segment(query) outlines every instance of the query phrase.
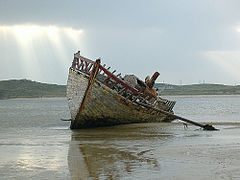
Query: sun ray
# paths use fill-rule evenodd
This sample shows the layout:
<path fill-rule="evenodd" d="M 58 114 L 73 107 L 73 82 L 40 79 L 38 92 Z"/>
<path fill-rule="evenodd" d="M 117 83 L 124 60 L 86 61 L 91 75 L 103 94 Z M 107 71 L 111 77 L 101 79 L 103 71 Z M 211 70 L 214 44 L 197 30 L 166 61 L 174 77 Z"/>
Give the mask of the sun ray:
<path fill-rule="evenodd" d="M 66 35 L 67 35 L 69 39 L 71 39 L 73 43 L 77 46 L 79 46 L 80 42 L 80 38 L 82 37 L 83 32 L 84 31 L 80 29 L 80 30 L 75 29 L 71 28 L 64 28 L 64 31 Z"/>
<path fill-rule="evenodd" d="M 208 59 L 212 61 L 225 71 L 231 75 L 231 76 L 237 80 L 240 80 L 240 71 L 239 73 L 240 65 L 240 51 L 207 51 L 209 52 L 205 52 L 204 54 Z"/>
<path fill-rule="evenodd" d="M 21 53 L 21 57 L 16 58 L 21 61 L 22 66 L 24 69 L 24 74 L 26 78 L 31 78 L 40 79 L 41 74 L 41 70 L 39 69 L 42 59 L 39 59 L 43 56 L 40 54 L 46 54 L 46 52 L 51 53 L 51 56 L 49 53 L 49 57 L 55 56 L 57 60 L 55 60 L 58 66 L 65 67 L 69 65 L 69 59 L 67 51 L 66 39 L 69 46 L 77 47 L 81 44 L 80 39 L 82 35 L 83 31 L 82 29 L 75 29 L 71 27 L 65 27 L 50 25 L 46 26 L 30 24 L 19 24 L 21 25 L 4 26 L 0 26 L 0 36 L 7 37 L 6 39 L 11 37 L 15 37 L 15 39 L 19 47 Z M 46 48 L 50 46 L 52 51 L 51 52 Z M 49 58 L 49 62 L 54 60 Z M 45 43 L 48 42 L 48 44 Z"/>

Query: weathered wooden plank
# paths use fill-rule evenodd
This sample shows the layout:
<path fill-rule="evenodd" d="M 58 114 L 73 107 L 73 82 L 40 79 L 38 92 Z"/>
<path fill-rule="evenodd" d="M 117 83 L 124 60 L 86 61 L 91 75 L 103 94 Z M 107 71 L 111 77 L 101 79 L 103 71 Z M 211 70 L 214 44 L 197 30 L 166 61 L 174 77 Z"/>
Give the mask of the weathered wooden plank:
<path fill-rule="evenodd" d="M 168 121 L 173 119 L 168 119 L 167 115 L 162 115 L 157 112 L 150 111 L 146 108 L 142 107 L 123 97 L 116 92 L 117 91 L 112 90 L 96 80 L 96 81 L 93 85 L 91 91 L 89 91 L 86 103 L 81 113 L 77 118 L 72 120 L 72 128 L 82 128 L 91 127 L 112 125 L 121 124 L 131 123 L 148 122 L 155 122 Z M 74 72 L 71 73 L 75 73 L 75 78 L 80 79 L 85 78 L 85 77 Z M 80 89 L 72 89 L 70 90 L 75 91 Z M 67 94 L 75 94 L 74 92 Z M 78 80 L 81 81 L 83 80 Z"/>
<path fill-rule="evenodd" d="M 88 78 L 86 77 L 82 74 L 81 73 L 79 74 L 75 71 L 71 69 L 69 69 L 69 72 L 67 84 L 67 90 L 66 94 L 68 101 L 71 117 L 73 119 L 75 119 L 78 111 L 82 102 L 82 101 L 84 94 L 85 91 L 88 85 Z"/>

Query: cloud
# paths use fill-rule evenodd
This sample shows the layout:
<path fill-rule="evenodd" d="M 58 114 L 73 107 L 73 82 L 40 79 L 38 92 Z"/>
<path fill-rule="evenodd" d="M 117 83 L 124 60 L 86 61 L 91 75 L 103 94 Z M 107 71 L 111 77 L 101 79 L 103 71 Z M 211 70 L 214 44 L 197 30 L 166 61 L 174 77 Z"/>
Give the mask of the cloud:
<path fill-rule="evenodd" d="M 66 76 L 67 67 L 69 66 L 71 59 L 72 55 L 69 53 L 69 49 L 76 49 L 80 48 L 83 43 L 82 38 L 84 33 L 84 29 L 77 29 L 70 27 L 59 26 L 49 25 L 45 26 L 37 24 L 20 24 L 16 25 L 0 26 L 0 44 L 2 45 L 1 52 L 2 52 L 1 63 L 6 65 L 2 71 L 6 73 L 0 76 L 3 78 L 8 78 L 9 71 L 11 71 L 13 67 L 16 63 L 20 64 L 20 67 L 14 67 L 19 74 L 24 77 L 36 80 L 45 81 L 46 78 L 53 79 L 57 79 L 60 77 L 64 80 L 63 76 Z M 12 62 L 10 57 L 10 53 L 15 55 Z M 11 42 L 15 46 L 10 46 Z M 63 83 L 62 79 L 59 83 Z M 58 82 L 60 80 L 54 80 Z M 66 73 L 61 73 L 63 71 Z"/>
<path fill-rule="evenodd" d="M 199 79 L 205 79 L 209 82 L 232 83 L 232 76 L 239 78 L 234 62 L 229 61 L 225 53 L 223 61 L 220 51 L 211 50 L 220 50 L 226 52 L 239 49 L 239 24 L 240 14 L 238 9 L 239 3 L 235 1 L 214 1 L 204 0 L 200 2 L 184 0 L 175 2 L 151 0 L 147 2 L 140 0 L 112 2 L 108 1 L 88 1 L 76 0 L 60 2 L 56 0 L 49 1 L 11 0 L 0 0 L 0 52 L 1 56 L 0 65 L 0 78 L 11 78 L 18 73 L 19 77 L 37 80 L 40 78 L 29 74 L 48 74 L 43 81 L 54 81 L 64 83 L 67 75 L 62 75 L 71 62 L 73 53 L 80 50 L 83 55 L 92 59 L 102 57 L 104 63 L 116 68 L 123 73 L 134 73 L 142 78 L 155 71 L 161 71 L 161 77 L 166 81 L 178 83 L 180 79 L 187 83 L 198 82 Z M 199 52 L 206 52 L 203 57 Z M 24 69 L 28 74 L 22 73 Z M 10 74 L 13 68 L 15 72 Z"/>
<path fill-rule="evenodd" d="M 50 38 L 48 39 L 54 39 L 52 40 L 59 38 L 59 33 L 63 33 L 71 39 L 71 40 L 76 41 L 83 32 L 83 30 L 81 29 L 75 29 L 71 27 L 65 27 L 50 25 L 46 26 L 34 24 L 18 24 L 20 25 L 1 26 L 0 27 L 0 33 L 10 33 L 14 34 L 17 40 L 22 41 L 22 43 L 27 43 L 37 37 L 46 35 Z"/>
<path fill-rule="evenodd" d="M 240 66 L 240 51 L 208 51 L 203 53 L 206 58 L 211 61 L 215 63 L 219 67 L 223 70 L 231 75 L 234 79 L 239 81 L 240 79 L 240 70 L 239 72 Z"/>

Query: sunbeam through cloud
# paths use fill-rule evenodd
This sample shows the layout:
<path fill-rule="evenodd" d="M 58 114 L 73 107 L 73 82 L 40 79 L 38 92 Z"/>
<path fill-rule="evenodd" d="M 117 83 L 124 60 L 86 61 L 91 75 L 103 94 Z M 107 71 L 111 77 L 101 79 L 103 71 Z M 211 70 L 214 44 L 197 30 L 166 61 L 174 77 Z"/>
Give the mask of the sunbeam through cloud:
<path fill-rule="evenodd" d="M 82 43 L 83 29 L 75 29 L 71 27 L 66 27 L 50 25 L 47 26 L 31 24 L 23 24 L 19 25 L 0 26 L 0 36 L 5 37 L 2 39 L 14 39 L 20 52 L 19 55 L 22 56 L 17 59 L 21 59 L 22 69 L 21 69 L 26 77 L 27 78 L 41 79 L 41 70 L 40 66 L 42 59 L 38 58 L 44 54 L 49 53 L 49 56 L 45 56 L 46 58 L 51 57 L 55 56 L 58 62 L 57 63 L 61 68 L 68 67 L 69 63 L 69 59 L 67 51 L 69 45 L 70 46 L 76 49 L 80 49 Z M 6 44 L 9 42 L 2 42 Z M 53 60 L 49 58 L 48 61 Z"/>
<path fill-rule="evenodd" d="M 207 58 L 213 62 L 226 72 L 230 74 L 235 80 L 240 80 L 240 71 L 239 73 L 240 65 L 240 51 L 208 51 L 203 54 L 207 57 Z"/>

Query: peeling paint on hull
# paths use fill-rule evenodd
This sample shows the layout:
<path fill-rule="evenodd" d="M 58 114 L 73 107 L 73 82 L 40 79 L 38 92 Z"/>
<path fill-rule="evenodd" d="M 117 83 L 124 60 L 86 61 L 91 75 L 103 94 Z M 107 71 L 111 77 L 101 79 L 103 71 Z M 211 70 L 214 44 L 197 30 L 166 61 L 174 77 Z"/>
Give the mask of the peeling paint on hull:
<path fill-rule="evenodd" d="M 94 127 L 109 126 L 121 124 L 138 123 L 156 122 L 169 121 L 174 120 L 159 112 L 140 106 L 120 95 L 115 91 L 109 88 L 100 82 L 95 79 L 93 85 L 89 90 L 87 95 L 85 104 L 79 115 L 76 115 L 81 105 L 85 91 L 87 87 L 89 77 L 80 72 L 75 71 L 70 68 L 68 77 L 67 88 L 67 96 L 70 110 L 72 118 L 71 124 L 71 128 L 74 129 L 87 128 Z"/>

